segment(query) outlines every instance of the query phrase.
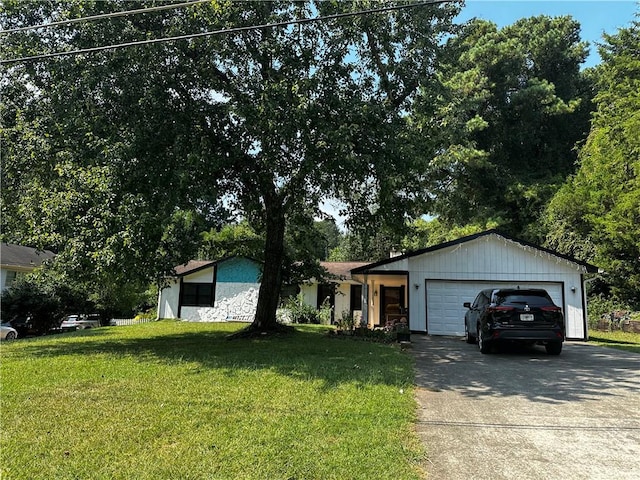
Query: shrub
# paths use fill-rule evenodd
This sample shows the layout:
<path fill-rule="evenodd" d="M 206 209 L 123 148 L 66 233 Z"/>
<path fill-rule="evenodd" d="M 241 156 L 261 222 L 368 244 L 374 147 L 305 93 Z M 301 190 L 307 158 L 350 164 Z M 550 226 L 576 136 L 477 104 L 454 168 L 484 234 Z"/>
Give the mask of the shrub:
<path fill-rule="evenodd" d="M 355 320 L 352 314 L 348 311 L 342 311 L 341 316 L 336 322 L 337 329 L 342 331 L 351 332 L 354 330 Z"/>
<path fill-rule="evenodd" d="M 317 314 L 318 322 L 323 325 L 330 325 L 332 317 L 333 310 L 327 298 L 321 305 L 320 310 L 316 310 Z"/>
<path fill-rule="evenodd" d="M 42 270 L 25 276 L 16 281 L 10 288 L 2 292 L 0 305 L 1 305 L 3 321 L 20 320 L 30 319 L 30 323 L 37 333 L 44 334 L 52 328 L 58 327 L 64 315 L 69 312 L 85 312 L 91 307 L 91 303 L 86 301 L 83 292 L 72 285 L 63 277 L 51 271 Z"/>
<path fill-rule="evenodd" d="M 294 297 L 291 297 L 284 302 L 283 308 L 286 312 L 281 314 L 281 317 L 286 317 L 289 323 L 308 324 L 322 324 L 329 325 L 331 318 L 331 307 L 327 304 L 323 304 L 320 310 L 317 309 L 305 303 L 303 294 L 301 293 Z"/>
<path fill-rule="evenodd" d="M 630 319 L 637 314 L 632 313 L 630 307 L 614 298 L 598 295 L 589 298 L 588 303 L 588 324 L 590 329 L 603 330 L 609 330 L 619 328 L 621 321 Z"/>
<path fill-rule="evenodd" d="M 366 326 L 359 326 L 350 331 L 339 329 L 335 330 L 331 330 L 328 334 L 337 338 L 348 338 L 379 343 L 391 343 L 397 340 L 397 332 L 383 328 L 371 329 Z"/>
<path fill-rule="evenodd" d="M 157 313 L 155 308 L 153 308 L 145 312 L 138 313 L 134 318 L 136 321 L 145 320 L 155 320 L 157 316 Z"/>

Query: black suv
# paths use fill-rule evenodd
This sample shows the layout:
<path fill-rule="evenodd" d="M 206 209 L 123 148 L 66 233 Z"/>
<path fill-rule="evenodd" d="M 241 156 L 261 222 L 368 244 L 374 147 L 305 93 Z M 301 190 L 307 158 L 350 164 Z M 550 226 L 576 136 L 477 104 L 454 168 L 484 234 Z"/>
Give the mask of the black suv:
<path fill-rule="evenodd" d="M 482 290 L 477 296 L 473 304 L 467 302 L 463 305 L 469 309 L 465 315 L 465 336 L 467 343 L 477 343 L 481 353 L 489 353 L 494 345 L 502 341 L 514 341 L 529 344 L 544 344 L 548 354 L 557 355 L 561 353 L 564 337 L 564 320 L 561 308 L 554 304 L 547 292 L 542 289 L 513 289 L 490 289 Z"/>

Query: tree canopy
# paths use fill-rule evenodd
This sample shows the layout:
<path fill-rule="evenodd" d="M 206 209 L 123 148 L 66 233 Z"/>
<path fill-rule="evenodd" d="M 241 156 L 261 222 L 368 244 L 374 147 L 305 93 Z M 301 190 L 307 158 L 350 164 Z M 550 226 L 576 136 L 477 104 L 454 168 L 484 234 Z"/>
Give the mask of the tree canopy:
<path fill-rule="evenodd" d="M 600 51 L 603 62 L 595 72 L 598 88 L 595 100 L 597 109 L 593 116 L 592 127 L 586 142 L 580 150 L 578 171 L 563 186 L 550 203 L 546 213 L 548 232 L 547 241 L 550 246 L 596 264 L 605 270 L 604 278 L 618 298 L 635 306 L 640 307 L 640 24 L 636 21 L 628 28 L 621 29 L 616 35 L 605 35 Z"/>
<path fill-rule="evenodd" d="M 441 221 L 454 225 L 495 223 L 509 233 L 531 239 L 540 236 L 538 221 L 544 206 L 569 174 L 573 172 L 576 159 L 574 147 L 588 132 L 591 92 L 588 77 L 579 71 L 587 53 L 586 43 L 580 41 L 579 24 L 569 17 L 554 18 L 539 16 L 520 20 L 501 29 L 491 22 L 476 19 L 463 26 L 460 32 L 449 39 L 440 75 L 442 80 L 441 102 L 434 112 L 432 102 L 426 102 L 427 108 L 417 108 L 416 120 L 432 135 L 438 135 L 442 148 L 433 161 L 437 174 L 433 174 L 435 206 L 433 213 L 438 215 Z M 434 92 L 425 92 L 426 97 L 434 96 Z"/>
<path fill-rule="evenodd" d="M 21 63 L 4 67 L 1 88 L 4 145 L 2 187 L 2 237 L 18 243 L 49 248 L 58 252 L 57 261 L 74 278 L 105 288 L 105 284 L 116 285 L 143 283 L 156 279 L 195 252 L 203 226 L 219 217 L 215 184 L 205 183 L 220 152 L 221 140 L 207 128 L 221 111 L 201 96 L 193 77 L 176 61 L 179 51 L 175 44 L 162 45 Z M 160 14 L 139 19 L 128 17 L 56 27 L 45 31 L 4 35 L 3 58 L 112 43 L 175 30 L 185 17 Z M 36 9 L 31 2 L 2 2 L 1 23 L 6 28 L 120 10 L 119 2 L 38 2 Z"/>
<path fill-rule="evenodd" d="M 431 152 L 424 140 L 417 152 L 406 114 L 419 88 L 426 90 L 436 79 L 434 73 L 439 47 L 458 8 L 456 2 L 293 25 L 285 22 L 358 10 L 375 4 L 366 1 L 349 3 L 272 1 L 199 4 L 188 9 L 70 24 L 40 32 L 23 32 L 10 36 L 3 57 L 95 46 L 156 37 L 266 24 L 278 25 L 186 40 L 15 64 L 5 69 L 8 80 L 1 85 L 8 143 L 6 175 L 3 179 L 3 231 L 14 240 L 56 248 L 71 265 L 86 273 L 93 269 L 121 279 L 161 274 L 194 251 L 199 231 L 230 214 L 246 218 L 265 239 L 263 277 L 254 329 L 273 329 L 284 260 L 285 230 L 309 222 L 323 196 L 343 199 L 352 225 L 377 217 L 402 224 L 423 194 Z M 47 1 L 35 8 L 21 2 L 5 2 L 1 14 L 2 25 L 14 27 L 120 10 L 120 1 Z M 147 6 L 154 2 L 128 2 L 130 8 Z"/>
<path fill-rule="evenodd" d="M 425 6 L 394 1 L 383 5 L 400 8 L 382 12 L 360 12 L 380 4 L 366 0 L 350 2 L 303 1 L 221 2 L 214 0 L 185 7 L 4 34 L 1 59 L 189 34 L 207 36 L 5 64 L 0 87 L 3 145 L 0 233 L 3 240 L 55 250 L 60 268 L 70 277 L 93 289 L 93 298 L 107 303 L 131 286 L 140 289 L 152 279 L 158 283 L 173 267 L 197 255 L 247 254 L 265 262 L 254 330 L 274 329 L 281 283 L 304 277 L 322 258 L 349 260 L 382 258 L 391 249 L 419 248 L 464 233 L 495 227 L 536 242 L 547 232 L 549 245 L 605 267 L 618 294 L 637 299 L 638 245 L 638 26 L 622 30 L 601 46 L 604 64 L 593 72 L 579 70 L 587 52 L 576 21 L 568 17 L 533 17 L 499 29 L 492 23 L 476 19 L 459 27 L 452 24 L 461 2 Z M 0 22 L 6 29 L 122 11 L 122 1 L 48 0 L 36 3 L 7 0 L 0 5 Z M 339 199 L 350 235 L 344 238 L 332 222 L 320 222 L 319 204 L 328 198 Z M 594 91 L 597 108 L 588 140 L 577 155 L 575 147 L 586 139 Z M 156 5 L 152 0 L 126 3 L 128 10 Z M 418 220 L 425 214 L 437 216 L 435 221 Z"/>

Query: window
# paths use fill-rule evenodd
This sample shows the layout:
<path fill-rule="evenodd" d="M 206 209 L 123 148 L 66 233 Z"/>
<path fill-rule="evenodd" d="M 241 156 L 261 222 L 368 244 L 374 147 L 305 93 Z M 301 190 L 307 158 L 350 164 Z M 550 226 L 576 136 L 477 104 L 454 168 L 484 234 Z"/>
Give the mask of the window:
<path fill-rule="evenodd" d="M 526 305 L 538 307 L 553 305 L 553 302 L 546 292 L 532 292 L 522 291 L 522 293 L 506 292 L 497 294 L 495 297 L 495 303 L 498 305 Z"/>
<path fill-rule="evenodd" d="M 182 288 L 182 306 L 213 306 L 213 283 L 183 283 Z"/>
<path fill-rule="evenodd" d="M 350 290 L 350 308 L 351 312 L 356 311 L 362 311 L 362 285 L 351 285 Z"/>
<path fill-rule="evenodd" d="M 490 300 L 488 296 L 491 292 L 489 291 L 481 291 L 478 295 L 474 302 L 472 306 L 472 308 L 476 309 L 481 308 L 489 304 Z"/>
<path fill-rule="evenodd" d="M 317 309 L 320 309 L 325 302 L 328 302 L 328 305 L 332 307 L 334 306 L 335 297 L 334 290 L 334 286 L 331 284 L 319 284 L 317 292 L 318 292 L 317 297 Z"/>
<path fill-rule="evenodd" d="M 6 279 L 5 283 L 6 287 L 8 287 L 12 285 L 16 279 L 17 277 L 17 273 L 16 271 L 8 270 L 6 273 Z"/>

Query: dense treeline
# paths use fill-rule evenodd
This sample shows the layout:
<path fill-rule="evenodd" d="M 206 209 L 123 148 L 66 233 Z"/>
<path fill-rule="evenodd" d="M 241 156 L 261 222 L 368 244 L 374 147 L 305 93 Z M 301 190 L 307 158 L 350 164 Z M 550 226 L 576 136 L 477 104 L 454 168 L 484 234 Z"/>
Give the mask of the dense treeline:
<path fill-rule="evenodd" d="M 620 30 L 617 35 L 605 35 L 600 51 L 603 61 L 594 72 L 597 87 L 594 101 L 598 108 L 592 118 L 591 131 L 579 151 L 579 169 L 570 177 L 548 205 L 545 215 L 548 244 L 559 250 L 593 262 L 606 271 L 599 286 L 602 293 L 610 293 L 635 308 L 640 308 L 640 24 L 636 21 L 628 28 Z"/>

